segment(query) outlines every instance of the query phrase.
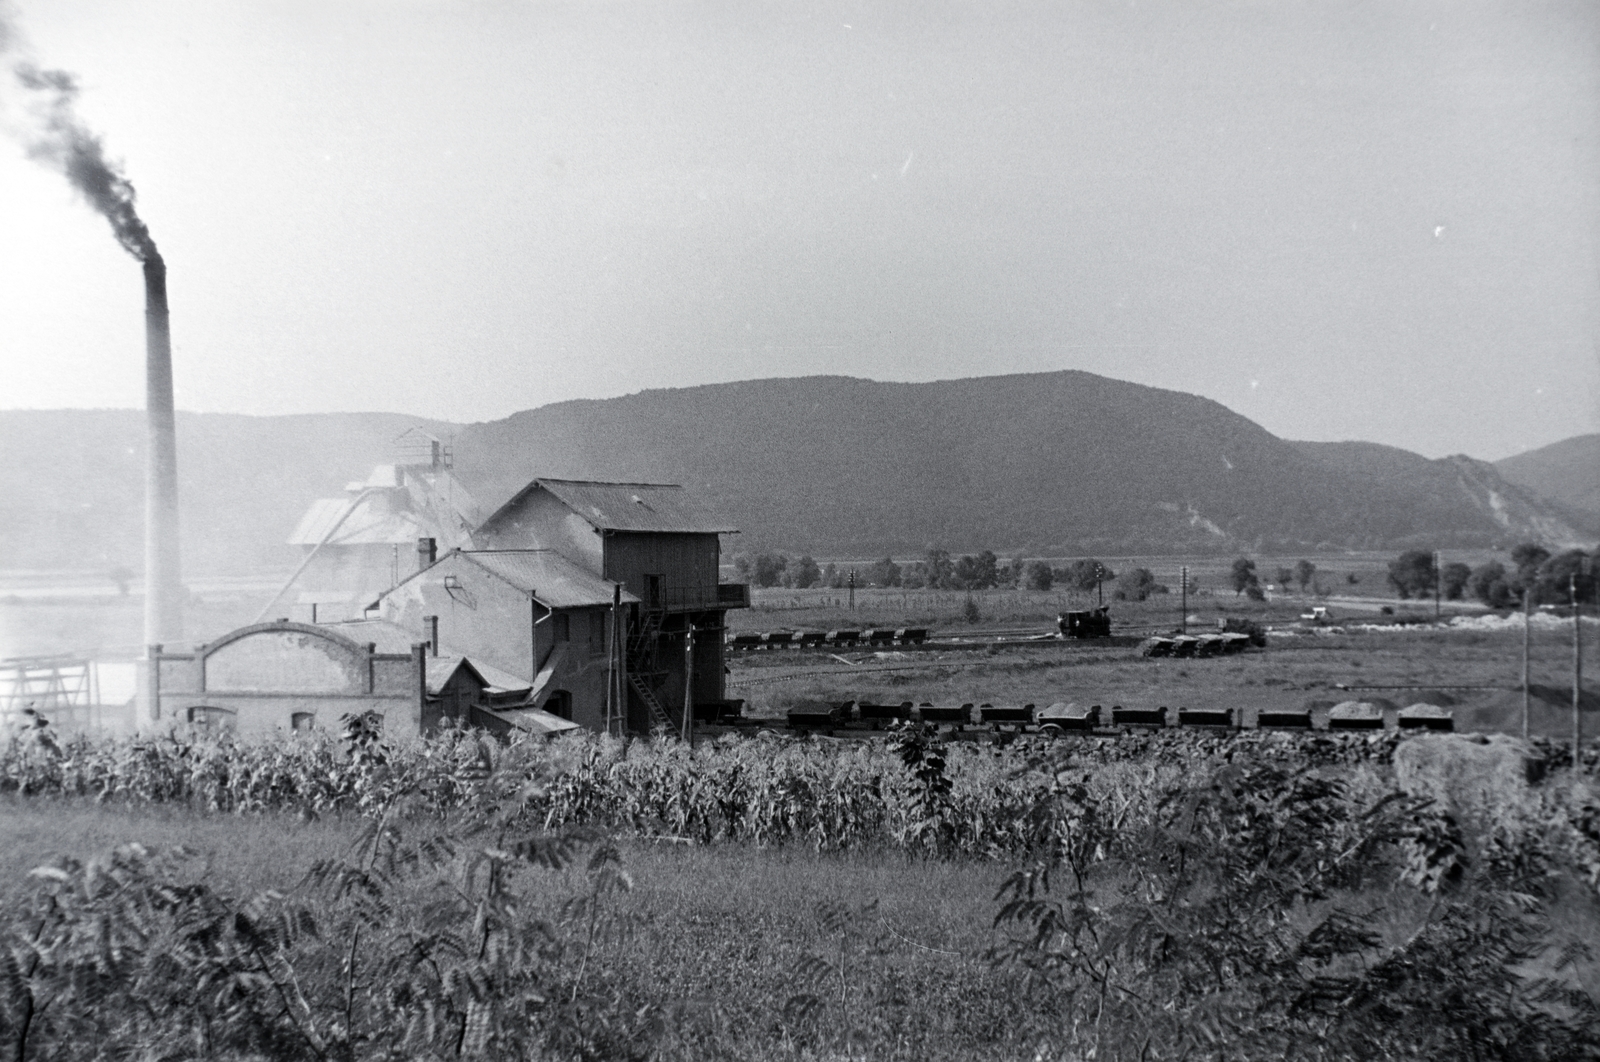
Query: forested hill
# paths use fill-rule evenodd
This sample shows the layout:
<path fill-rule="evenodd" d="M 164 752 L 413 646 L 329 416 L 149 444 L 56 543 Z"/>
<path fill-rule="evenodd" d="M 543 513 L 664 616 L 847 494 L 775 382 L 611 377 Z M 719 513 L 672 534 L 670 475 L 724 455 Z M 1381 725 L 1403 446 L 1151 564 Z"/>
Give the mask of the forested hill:
<path fill-rule="evenodd" d="M 179 414 L 179 458 L 186 568 L 191 572 L 239 571 L 290 563 L 283 541 L 312 498 L 332 496 L 391 456 L 393 440 L 414 423 L 453 437 L 458 473 L 489 510 L 538 475 L 681 482 L 707 493 L 745 533 L 727 543 L 730 550 L 762 547 L 859 556 L 943 548 L 1052 555 L 1154 553 L 1195 550 L 1444 547 L 1510 543 L 1529 538 L 1592 544 L 1592 528 L 1574 529 L 1570 513 L 1502 480 L 1494 466 L 1460 457 L 1437 461 L 1370 443 L 1288 443 L 1211 400 L 1073 371 L 909 384 L 831 377 L 777 379 L 644 392 L 614 399 L 557 403 L 498 421 L 461 427 L 384 413 L 267 417 Z M 138 411 L 0 411 L 0 523 L 7 533 L 5 568 L 138 568 L 141 550 L 143 417 Z"/>
<path fill-rule="evenodd" d="M 909 384 L 831 377 L 776 379 L 645 392 L 616 399 L 559 403 L 466 429 L 457 441 L 461 470 L 486 501 L 504 497 L 534 474 L 663 480 L 693 484 L 713 497 L 745 532 L 742 544 L 859 555 L 918 550 L 933 542 L 953 550 L 987 548 L 1055 554 L 1157 552 L 1204 549 L 1487 545 L 1533 537 L 1572 542 L 1587 538 L 1548 506 L 1502 482 L 1491 466 L 1465 459 L 1427 462 L 1396 484 L 1310 447 L 1288 442 L 1208 399 L 1074 371 Z"/>

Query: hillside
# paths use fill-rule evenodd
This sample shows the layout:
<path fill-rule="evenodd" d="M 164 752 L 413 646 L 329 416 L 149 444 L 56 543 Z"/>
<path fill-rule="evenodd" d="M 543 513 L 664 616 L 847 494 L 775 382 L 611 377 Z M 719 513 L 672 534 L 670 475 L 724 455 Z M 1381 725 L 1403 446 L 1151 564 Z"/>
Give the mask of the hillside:
<path fill-rule="evenodd" d="M 744 532 L 729 549 L 765 547 L 859 556 L 943 548 L 1045 554 L 1478 546 L 1536 538 L 1558 543 L 1584 540 L 1557 508 L 1502 480 L 1495 467 L 1463 457 L 1434 461 L 1375 443 L 1290 443 L 1210 400 L 1076 371 L 909 384 L 834 377 L 760 380 L 552 404 L 498 421 L 459 427 L 389 413 L 267 417 L 179 414 L 180 485 L 186 569 L 194 573 L 284 567 L 293 557 L 282 541 L 312 498 L 331 496 L 393 455 L 393 441 L 411 424 L 454 436 L 458 474 L 490 509 L 536 475 L 682 482 L 706 492 Z M 6 568 L 90 570 L 141 564 L 143 417 L 138 411 L 0 411 L 0 521 L 8 533 Z"/>
<path fill-rule="evenodd" d="M 746 533 L 740 546 L 767 545 L 850 555 L 915 550 L 935 542 L 953 550 L 987 548 L 1056 554 L 1220 549 L 1485 545 L 1527 537 L 1572 540 L 1577 534 L 1537 501 L 1500 486 L 1465 488 L 1477 476 L 1498 484 L 1492 469 L 1426 462 L 1402 484 L 1285 441 L 1210 400 L 1073 371 L 909 384 L 831 377 L 766 380 L 647 392 L 610 400 L 559 403 L 465 430 L 457 442 L 462 473 L 490 503 L 535 474 L 654 479 L 692 483 L 716 499 Z M 1484 508 L 1490 489 L 1505 502 L 1504 513 Z"/>
<path fill-rule="evenodd" d="M 1600 432 L 1568 439 L 1496 462 L 1495 467 L 1504 478 L 1541 496 L 1589 516 L 1592 524 L 1600 524 Z"/>
<path fill-rule="evenodd" d="M 178 413 L 180 519 L 185 570 L 192 572 L 234 572 L 291 565 L 295 555 L 283 542 L 304 508 L 316 497 L 337 496 L 346 482 L 365 477 L 372 465 L 389 459 L 393 442 L 408 426 L 433 423 L 414 417 L 386 414 L 330 414 L 262 417 Z M 8 538 L 4 569 L 99 570 L 121 565 L 136 571 L 142 567 L 145 420 L 137 410 L 0 411 L 0 522 Z"/>

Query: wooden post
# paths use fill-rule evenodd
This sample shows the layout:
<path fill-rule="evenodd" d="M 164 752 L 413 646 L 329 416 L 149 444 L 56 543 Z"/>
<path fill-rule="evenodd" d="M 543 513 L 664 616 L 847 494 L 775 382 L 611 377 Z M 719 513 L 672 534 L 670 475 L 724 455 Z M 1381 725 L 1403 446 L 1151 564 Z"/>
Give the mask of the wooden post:
<path fill-rule="evenodd" d="M 617 618 L 620 601 L 620 582 L 614 586 L 613 600 L 609 617 L 610 623 L 607 670 L 607 688 L 605 698 L 604 731 L 607 735 L 611 734 L 613 715 L 616 710 L 620 692 L 618 679 L 617 656 Z"/>
<path fill-rule="evenodd" d="M 1581 702 L 1582 670 L 1581 643 L 1581 622 L 1576 583 L 1576 572 L 1569 576 L 1569 593 L 1573 614 L 1573 675 L 1572 700 L 1573 768 L 1575 772 L 1582 769 L 1581 751 L 1582 733 Z"/>
<path fill-rule="evenodd" d="M 1522 662 L 1522 689 L 1523 693 L 1522 716 L 1522 738 L 1528 741 L 1530 728 L 1530 709 L 1529 664 L 1531 632 L 1531 589 L 1526 587 L 1523 592 L 1524 602 L 1524 632 Z"/>
<path fill-rule="evenodd" d="M 683 710 L 684 714 L 681 731 L 681 738 L 693 745 L 693 695 L 692 691 L 694 630 L 693 623 L 688 623 L 685 633 L 685 685 Z"/>
<path fill-rule="evenodd" d="M 1435 616 L 1436 624 L 1441 618 L 1441 588 L 1440 551 L 1435 550 L 1433 556 L 1433 565 L 1435 573 Z"/>

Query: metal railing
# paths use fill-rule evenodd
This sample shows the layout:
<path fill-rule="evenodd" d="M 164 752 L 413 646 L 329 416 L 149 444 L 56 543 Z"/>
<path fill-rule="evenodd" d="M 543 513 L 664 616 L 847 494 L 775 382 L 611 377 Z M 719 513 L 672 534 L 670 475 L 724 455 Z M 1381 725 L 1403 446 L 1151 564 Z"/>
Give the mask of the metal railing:
<path fill-rule="evenodd" d="M 691 611 L 707 611 L 729 608 L 747 608 L 750 602 L 749 588 L 747 584 L 704 584 L 692 586 L 670 586 L 662 588 L 658 600 L 650 600 L 648 590 L 645 595 L 645 608 L 663 609 L 670 612 Z"/>

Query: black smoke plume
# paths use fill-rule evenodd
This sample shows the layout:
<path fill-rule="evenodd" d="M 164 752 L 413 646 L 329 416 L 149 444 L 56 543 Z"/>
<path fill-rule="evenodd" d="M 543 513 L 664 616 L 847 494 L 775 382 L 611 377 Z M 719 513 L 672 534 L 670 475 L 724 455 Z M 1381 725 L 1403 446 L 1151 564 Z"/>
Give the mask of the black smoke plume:
<path fill-rule="evenodd" d="M 61 171 L 88 202 L 109 221 L 118 242 L 140 262 L 159 262 L 161 257 L 146 225 L 137 214 L 135 186 L 106 159 L 101 139 L 87 128 L 74 111 L 79 87 L 71 74 L 55 70 L 40 70 L 28 64 L 19 64 L 13 69 L 18 83 L 39 101 L 37 109 L 40 125 L 27 140 L 28 156 Z"/>

